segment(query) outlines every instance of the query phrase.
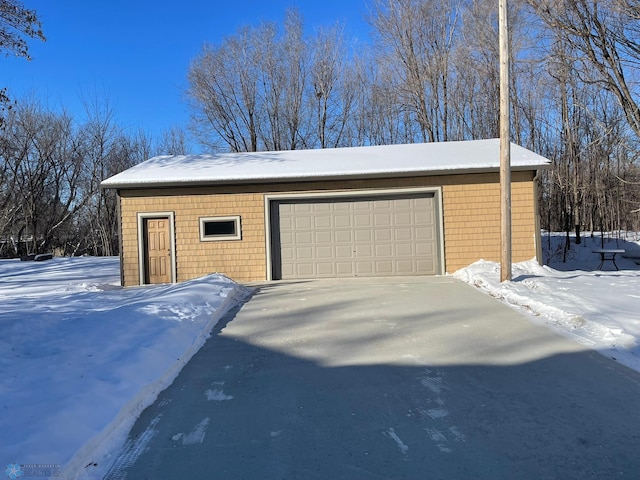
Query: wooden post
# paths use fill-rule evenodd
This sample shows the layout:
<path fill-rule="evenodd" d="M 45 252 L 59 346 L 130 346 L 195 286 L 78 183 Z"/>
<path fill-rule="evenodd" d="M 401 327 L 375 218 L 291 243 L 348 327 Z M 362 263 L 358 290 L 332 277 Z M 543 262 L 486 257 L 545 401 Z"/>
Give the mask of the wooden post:
<path fill-rule="evenodd" d="M 500 282 L 510 281 L 512 277 L 512 250 L 511 227 L 511 183 L 510 160 L 510 110 L 509 87 L 509 44 L 508 21 L 508 7 L 507 0 L 499 0 L 499 47 L 500 69 L 500 179 L 501 201 L 501 267 Z"/>

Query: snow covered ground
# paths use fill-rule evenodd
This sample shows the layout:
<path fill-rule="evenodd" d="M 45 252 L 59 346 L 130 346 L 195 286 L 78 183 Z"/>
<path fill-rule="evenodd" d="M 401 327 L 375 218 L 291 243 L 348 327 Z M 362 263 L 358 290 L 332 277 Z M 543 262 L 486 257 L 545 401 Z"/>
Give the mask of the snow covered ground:
<path fill-rule="evenodd" d="M 127 433 L 139 415 L 173 379 L 203 343 L 222 314 L 246 296 L 246 289 L 221 276 L 214 275 L 175 285 L 152 286 L 120 289 L 118 258 L 59 258 L 43 262 L 0 261 L 0 442 L 0 467 L 15 470 L 26 464 L 60 465 L 60 478 L 99 479 L 115 449 L 124 443 Z M 544 238 L 545 258 L 550 266 L 540 267 L 534 260 L 514 265 L 514 281 L 500 284 L 498 263 L 480 261 L 454 274 L 529 315 L 533 319 L 640 371 L 640 269 L 631 259 L 616 259 L 621 271 L 613 271 L 610 263 L 605 264 L 606 271 L 598 271 L 599 257 L 591 251 L 601 246 L 600 238 L 586 238 L 581 246 L 572 245 L 565 263 L 562 259 L 562 236 L 548 235 Z M 607 241 L 605 246 L 640 253 L 640 236 Z"/>
<path fill-rule="evenodd" d="M 92 465 L 126 440 L 126 435 L 143 409 L 154 401 L 158 393 L 170 384 L 183 366 L 203 344 L 212 328 L 225 311 L 242 298 L 246 290 L 224 277 L 214 275 L 176 285 L 151 286 L 127 289 L 120 288 L 118 258 L 58 258 L 43 262 L 0 261 L 0 466 L 7 476 L 21 464 L 50 465 L 48 472 L 66 479 L 80 478 L 100 478 L 101 465 Z"/>
<path fill-rule="evenodd" d="M 619 271 L 608 260 L 599 271 L 600 256 L 592 251 L 598 248 L 623 249 L 629 254 L 640 256 L 640 235 L 628 234 L 618 239 L 604 237 L 604 244 L 600 235 L 587 236 L 580 245 L 575 245 L 572 237 L 570 249 L 565 259 L 563 252 L 564 236 L 560 234 L 543 234 L 543 247 L 546 266 L 541 266 L 534 260 L 513 265 L 513 282 L 499 283 L 500 265 L 494 262 L 480 261 L 455 273 L 455 277 L 474 285 L 510 305 L 529 314 L 532 321 L 546 325 L 565 335 L 574 339 L 635 370 L 640 371 L 640 267 L 630 259 L 617 255 L 616 260 Z"/>

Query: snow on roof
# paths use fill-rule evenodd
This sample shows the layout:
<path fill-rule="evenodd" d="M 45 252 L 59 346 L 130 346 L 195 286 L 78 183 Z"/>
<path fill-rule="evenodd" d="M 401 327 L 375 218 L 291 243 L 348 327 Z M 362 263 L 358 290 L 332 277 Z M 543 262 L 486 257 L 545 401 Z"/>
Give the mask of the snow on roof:
<path fill-rule="evenodd" d="M 430 175 L 497 171 L 499 167 L 499 139 L 467 141 L 376 146 L 305 150 L 213 154 L 209 155 L 163 156 L 155 157 L 107 179 L 100 184 L 104 188 L 133 188 L 231 183 L 258 183 L 318 180 L 333 180 L 341 178 L 365 178 L 396 177 L 421 174 Z M 511 170 L 532 170 L 549 168 L 550 160 L 512 143 L 511 154 Z"/>

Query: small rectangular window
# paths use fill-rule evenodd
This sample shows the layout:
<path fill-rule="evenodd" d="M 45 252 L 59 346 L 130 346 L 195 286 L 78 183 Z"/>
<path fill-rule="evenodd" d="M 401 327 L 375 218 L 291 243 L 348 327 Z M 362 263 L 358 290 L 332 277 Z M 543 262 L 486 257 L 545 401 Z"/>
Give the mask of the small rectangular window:
<path fill-rule="evenodd" d="M 228 217 L 200 217 L 200 241 L 206 241 L 233 240 L 241 240 L 241 229 L 240 216 L 232 216 Z"/>

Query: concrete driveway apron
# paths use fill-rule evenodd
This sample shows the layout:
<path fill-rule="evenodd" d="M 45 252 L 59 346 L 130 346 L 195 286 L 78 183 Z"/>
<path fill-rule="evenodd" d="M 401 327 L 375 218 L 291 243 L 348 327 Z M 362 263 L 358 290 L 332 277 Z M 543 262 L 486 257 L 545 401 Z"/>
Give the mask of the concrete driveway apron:
<path fill-rule="evenodd" d="M 536 326 L 519 313 L 467 285 L 448 277 L 397 278 L 305 281 L 259 285 L 251 300 L 222 319 L 210 338 L 173 383 L 141 416 L 106 479 L 323 479 L 577 479 L 640 478 L 640 375 L 543 327 Z"/>

